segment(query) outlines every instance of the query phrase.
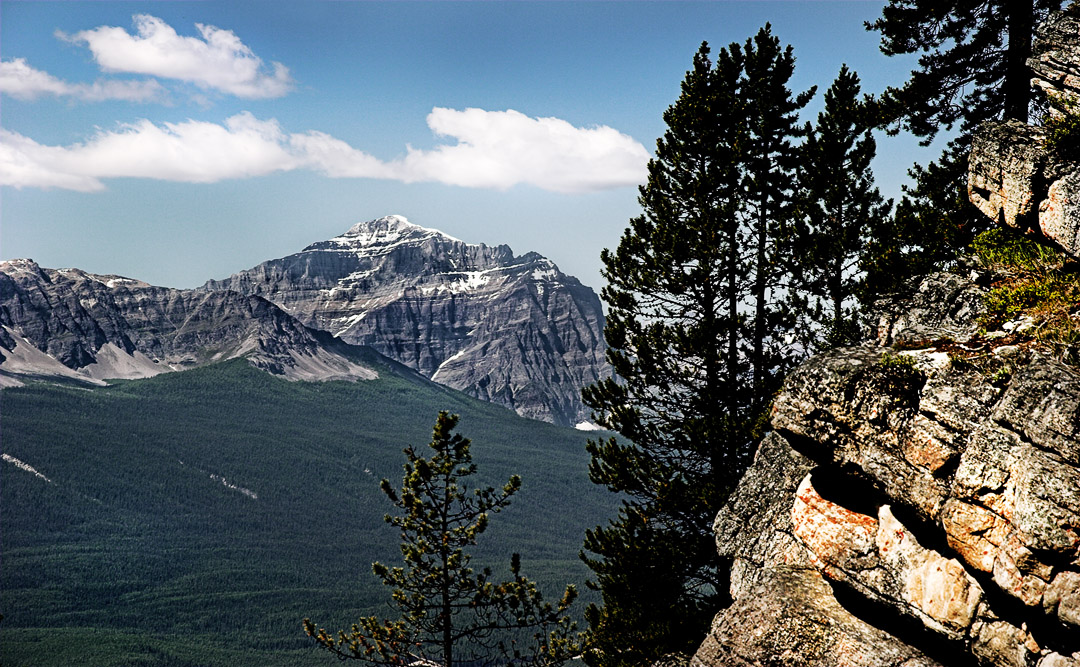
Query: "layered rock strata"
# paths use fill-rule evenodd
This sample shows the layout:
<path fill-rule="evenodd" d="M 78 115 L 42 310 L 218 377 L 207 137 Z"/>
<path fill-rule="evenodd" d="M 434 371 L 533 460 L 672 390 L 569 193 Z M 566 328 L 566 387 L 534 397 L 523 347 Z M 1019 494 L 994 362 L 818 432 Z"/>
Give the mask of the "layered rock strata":
<path fill-rule="evenodd" d="M 580 400 L 580 388 L 610 375 L 602 336 L 603 314 L 596 293 L 535 252 L 516 257 L 509 247 L 466 243 L 435 230 L 414 225 L 399 215 L 357 224 L 340 236 L 310 245 L 299 253 L 264 263 L 223 280 L 207 282 L 205 290 L 228 290 L 265 297 L 313 328 L 326 330 L 348 342 L 371 347 L 442 384 L 514 409 L 521 415 L 572 426 L 590 417 Z"/>
<path fill-rule="evenodd" d="M 210 293 L 156 287 L 126 277 L 92 274 L 76 269 L 47 269 L 30 260 L 0 261 L 0 374 L 5 384 L 21 383 L 20 378 L 55 377 L 93 381 L 115 378 L 140 378 L 238 357 L 248 358 L 254 366 L 293 379 L 316 380 L 343 379 L 372 379 L 378 375 L 363 359 L 374 352 L 356 349 L 325 333 L 308 328 L 264 298 L 223 291 Z"/>
<path fill-rule="evenodd" d="M 1075 101 L 1080 100 L 1080 8 L 1075 3 L 1065 11 L 1053 13 L 1050 18 L 1038 27 L 1032 46 L 1032 53 L 1037 54 L 1026 62 L 1033 72 L 1032 85 L 1049 98 Z"/>
<path fill-rule="evenodd" d="M 694 659 L 696 665 L 949 665 L 1080 666 L 1080 371 L 1054 360 L 1020 337 L 978 332 L 979 286 L 952 274 L 925 278 L 912 292 L 885 304 L 876 342 L 815 356 L 790 375 L 774 407 L 773 432 L 761 447 L 751 469 L 716 520 L 717 547 L 734 561 L 731 579 L 732 606 L 718 614 L 711 634 Z"/>
<path fill-rule="evenodd" d="M 1014 121 L 984 123 L 975 134 L 969 161 L 969 198 L 983 213 L 1001 224 L 1020 229 L 1038 238 L 1049 241 L 1075 257 L 1080 256 L 1080 155 L 1070 154 L 1070 148 L 1048 147 L 1046 129 Z M 1048 21 L 1039 26 L 1033 48 L 1034 57 L 1027 61 L 1034 74 L 1031 85 L 1048 96 L 1050 116 L 1080 112 L 1080 5 L 1073 4 L 1068 10 L 1052 13 Z"/>

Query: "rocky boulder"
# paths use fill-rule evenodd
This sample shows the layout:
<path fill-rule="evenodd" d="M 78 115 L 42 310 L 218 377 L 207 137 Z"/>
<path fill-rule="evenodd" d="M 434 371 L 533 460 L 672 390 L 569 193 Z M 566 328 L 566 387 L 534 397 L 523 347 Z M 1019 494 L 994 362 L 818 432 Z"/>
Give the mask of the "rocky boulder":
<path fill-rule="evenodd" d="M 750 470 L 715 522 L 719 552 L 734 559 L 731 580 L 732 607 L 721 611 L 695 660 L 696 665 L 932 665 L 1080 666 L 1080 371 L 1048 357 L 1034 342 L 979 332 L 979 286 L 955 275 L 938 274 L 884 306 L 876 342 L 813 356 L 789 376 L 773 410 L 773 432 L 763 443 Z M 941 308 L 918 303 L 935 294 Z"/>
<path fill-rule="evenodd" d="M 1074 4 L 1064 11 L 1052 12 L 1048 19 L 1038 26 L 1031 50 L 1036 55 L 1026 62 L 1033 72 L 1032 85 L 1052 100 L 1058 100 L 1060 104 L 1070 101 L 1074 104 L 1080 102 L 1080 5 Z"/>
<path fill-rule="evenodd" d="M 1047 130 L 1015 121 L 984 123 L 975 134 L 969 159 L 968 198 L 987 216 L 1000 224 L 1016 228 L 1059 247 L 1074 257 L 1080 257 L 1080 165 L 1077 156 L 1047 146 Z M 1033 49 L 1036 56 L 1027 61 L 1034 74 L 1032 85 L 1049 96 L 1051 115 L 1060 114 L 1072 104 L 1075 113 L 1080 100 L 1080 5 L 1075 4 L 1063 12 L 1055 12 L 1039 27 Z"/>

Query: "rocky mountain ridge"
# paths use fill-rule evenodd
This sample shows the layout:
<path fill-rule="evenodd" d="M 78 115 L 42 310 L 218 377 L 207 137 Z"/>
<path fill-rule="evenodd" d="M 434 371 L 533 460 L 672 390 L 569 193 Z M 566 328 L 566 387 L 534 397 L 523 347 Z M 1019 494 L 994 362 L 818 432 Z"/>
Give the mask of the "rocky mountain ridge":
<path fill-rule="evenodd" d="M 0 383 L 17 384 L 28 378 L 59 377 L 96 383 L 115 378 L 136 379 L 239 357 L 268 372 L 299 380 L 360 380 L 378 377 L 374 366 L 390 363 L 372 351 L 345 344 L 326 333 L 310 329 L 265 299 L 228 292 L 207 293 L 158 287 L 125 277 L 93 274 L 76 269 L 44 269 L 31 260 L 0 261 Z"/>
<path fill-rule="evenodd" d="M 611 374 L 604 358 L 602 309 L 595 293 L 535 252 L 516 257 L 508 246 L 468 244 L 395 215 L 357 224 L 341 235 L 195 290 L 169 289 L 118 276 L 95 275 L 76 269 L 46 269 L 27 259 L 0 263 L 0 371 L 5 383 L 20 382 L 19 377 L 47 376 L 97 382 L 107 378 L 137 378 L 242 356 L 261 368 L 295 379 L 364 379 L 376 373 L 361 360 L 370 357 L 378 364 L 393 360 L 429 379 L 517 411 L 521 415 L 570 426 L 586 422 L 589 416 L 580 399 L 581 388 Z"/>
<path fill-rule="evenodd" d="M 325 330 L 352 344 L 366 345 L 440 383 L 516 410 L 521 415 L 571 426 L 589 418 L 580 400 L 580 388 L 611 374 L 604 357 L 602 306 L 594 292 L 535 252 L 516 257 L 507 245 L 470 244 L 393 215 L 357 224 L 338 237 L 310 245 L 298 253 L 263 263 L 226 279 L 206 282 L 205 291 L 227 290 L 267 298 L 311 328 Z"/>

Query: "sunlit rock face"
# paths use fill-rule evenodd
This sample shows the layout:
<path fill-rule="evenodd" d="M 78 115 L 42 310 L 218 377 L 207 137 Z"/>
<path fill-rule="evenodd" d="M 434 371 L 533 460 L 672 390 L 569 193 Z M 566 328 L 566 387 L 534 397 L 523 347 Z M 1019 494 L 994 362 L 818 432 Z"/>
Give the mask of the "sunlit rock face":
<path fill-rule="evenodd" d="M 932 275 L 881 305 L 875 339 L 861 346 L 835 350 L 811 358 L 789 376 L 772 413 L 773 432 L 759 448 L 754 464 L 715 522 L 720 554 L 733 559 L 730 608 L 721 611 L 695 660 L 696 665 L 971 665 L 1080 666 L 1080 371 L 1048 357 L 1034 346 L 1005 344 L 1005 336 L 977 330 L 981 287 L 954 274 Z M 990 374 L 957 360 L 956 351 L 969 348 L 990 358 L 1008 359 L 1009 372 Z"/>
<path fill-rule="evenodd" d="M 1075 257 L 1080 257 L 1080 157 L 1072 148 L 1048 147 L 1046 130 L 1015 121 L 984 123 L 974 135 L 969 162 L 968 192 L 970 200 L 987 216 L 1000 223 L 1049 241 Z M 1034 56 L 1027 63 L 1033 72 L 1032 86 L 1050 99 L 1049 116 L 1058 116 L 1066 109 L 1080 110 L 1080 5 L 1073 4 L 1068 10 L 1052 13 L 1048 21 L 1039 26 L 1033 45 Z"/>
<path fill-rule="evenodd" d="M 134 279 L 111 275 L 96 275 L 77 269 L 49 269 L 25 259 L 0 262 L 0 374 L 7 385 L 29 378 L 63 377 L 69 380 L 99 382 L 106 379 L 135 379 L 241 357 L 264 370 L 297 380 L 372 379 L 377 375 L 358 358 L 363 354 L 325 333 L 309 329 L 281 309 L 261 297 L 226 291 L 211 293 L 156 287 Z"/>
<path fill-rule="evenodd" d="M 440 383 L 516 410 L 521 415 L 571 426 L 590 417 L 579 399 L 581 388 L 611 374 L 604 358 L 602 309 L 595 293 L 536 252 L 516 257 L 509 247 L 467 243 L 413 223 L 398 215 L 357 224 L 338 237 L 310 245 L 299 253 L 264 263 L 223 280 L 207 282 L 205 290 L 229 290 L 265 297 L 313 328 L 325 330 L 351 343 L 367 345 Z"/>

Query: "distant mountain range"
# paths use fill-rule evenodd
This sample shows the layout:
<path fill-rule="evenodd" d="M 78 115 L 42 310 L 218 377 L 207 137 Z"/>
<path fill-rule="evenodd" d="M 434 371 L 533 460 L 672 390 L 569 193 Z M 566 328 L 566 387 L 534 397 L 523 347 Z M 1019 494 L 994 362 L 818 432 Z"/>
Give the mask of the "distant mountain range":
<path fill-rule="evenodd" d="M 0 384 L 12 384 L 37 376 L 99 383 L 109 378 L 139 378 L 241 357 L 263 370 L 297 380 L 372 379 L 378 374 L 371 363 L 383 355 L 437 382 L 509 408 L 524 416 L 570 426 L 588 421 L 579 394 L 582 387 L 611 374 L 604 358 L 602 309 L 595 293 L 536 252 L 516 257 L 509 247 L 467 243 L 411 223 L 399 215 L 356 224 L 344 234 L 193 290 L 169 289 L 118 276 L 92 274 L 76 269 L 46 269 L 27 259 L 0 262 Z"/>

